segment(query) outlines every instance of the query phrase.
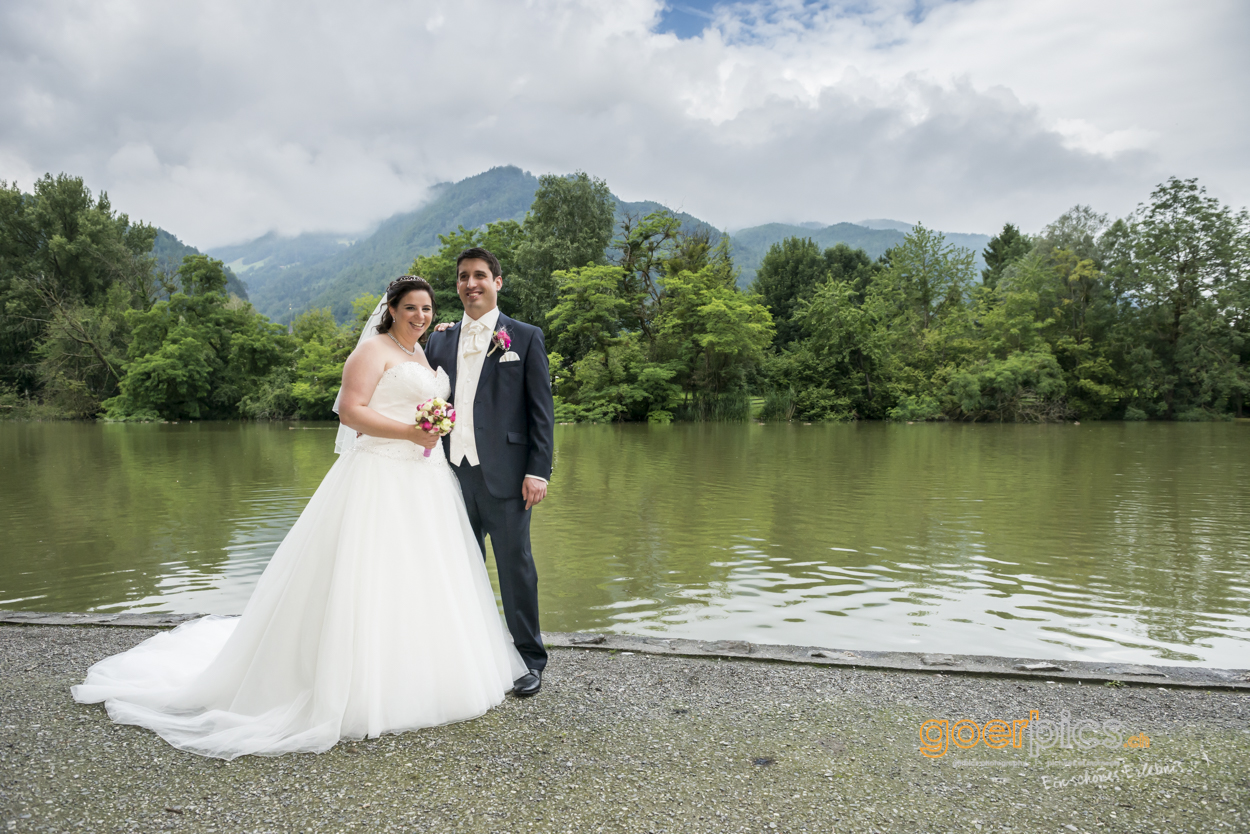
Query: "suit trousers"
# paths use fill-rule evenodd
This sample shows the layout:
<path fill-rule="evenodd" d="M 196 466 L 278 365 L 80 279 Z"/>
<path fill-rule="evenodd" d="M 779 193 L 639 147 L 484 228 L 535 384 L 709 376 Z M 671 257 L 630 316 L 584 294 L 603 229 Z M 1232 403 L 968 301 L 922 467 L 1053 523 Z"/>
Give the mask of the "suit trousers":
<path fill-rule="evenodd" d="M 485 538 L 489 535 L 494 552 L 498 578 L 506 623 L 519 653 L 529 669 L 543 670 L 547 663 L 547 654 L 540 631 L 536 571 L 532 555 L 530 539 L 531 510 L 526 510 L 524 498 L 499 499 L 491 495 L 486 486 L 481 466 L 471 466 L 466 461 L 463 465 L 451 464 L 461 487 L 469 520 L 479 546 L 485 555 Z"/>

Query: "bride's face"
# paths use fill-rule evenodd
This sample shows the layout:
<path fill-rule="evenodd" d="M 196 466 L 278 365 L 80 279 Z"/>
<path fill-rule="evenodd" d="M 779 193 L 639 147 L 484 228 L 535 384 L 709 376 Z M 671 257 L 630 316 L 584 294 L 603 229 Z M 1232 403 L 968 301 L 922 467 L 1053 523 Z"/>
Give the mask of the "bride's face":
<path fill-rule="evenodd" d="M 414 342 L 420 338 L 431 324 L 433 317 L 433 304 L 429 295 L 424 289 L 416 289 L 405 294 L 391 309 L 391 314 L 394 320 L 393 331 L 407 342 Z"/>

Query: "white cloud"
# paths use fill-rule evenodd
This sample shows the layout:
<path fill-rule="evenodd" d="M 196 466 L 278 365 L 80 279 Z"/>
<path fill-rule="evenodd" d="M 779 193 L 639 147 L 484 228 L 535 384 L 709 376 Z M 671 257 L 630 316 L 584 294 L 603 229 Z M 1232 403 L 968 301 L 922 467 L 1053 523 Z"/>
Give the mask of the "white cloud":
<path fill-rule="evenodd" d="M 9 0 L 0 12 L 0 177 L 28 185 L 36 172 L 71 171 L 110 191 L 115 205 L 206 247 L 269 231 L 353 230 L 418 203 L 430 184 L 510 162 L 540 173 L 582 169 L 604 178 L 625 199 L 659 198 L 725 227 L 777 220 L 839 220 L 885 215 L 955 230 L 993 231 L 1009 220 L 1036 229 L 1077 201 L 1122 214 L 1169 174 L 1202 177 L 1213 193 L 1240 206 L 1250 197 L 1250 176 L 1243 162 L 1248 115 L 1238 105 L 1248 74 L 1243 47 L 1250 17 L 1237 1 L 1204 3 L 971 0 L 923 5 L 895 0 L 870 5 L 789 1 L 721 7 L 704 35 L 687 41 L 655 33 L 659 0 L 492 0 L 336 3 L 227 0 L 191 5 L 139 0 L 64 2 Z"/>

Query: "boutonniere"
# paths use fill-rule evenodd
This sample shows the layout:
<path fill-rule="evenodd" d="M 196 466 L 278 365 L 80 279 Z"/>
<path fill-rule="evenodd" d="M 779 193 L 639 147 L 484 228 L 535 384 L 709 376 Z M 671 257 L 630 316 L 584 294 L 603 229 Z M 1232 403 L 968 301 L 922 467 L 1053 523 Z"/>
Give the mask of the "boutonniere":
<path fill-rule="evenodd" d="M 509 350 L 511 343 L 511 338 L 505 327 L 500 329 L 493 334 L 492 339 L 492 345 L 490 350 L 487 354 L 488 357 L 498 349 L 505 351 Z"/>

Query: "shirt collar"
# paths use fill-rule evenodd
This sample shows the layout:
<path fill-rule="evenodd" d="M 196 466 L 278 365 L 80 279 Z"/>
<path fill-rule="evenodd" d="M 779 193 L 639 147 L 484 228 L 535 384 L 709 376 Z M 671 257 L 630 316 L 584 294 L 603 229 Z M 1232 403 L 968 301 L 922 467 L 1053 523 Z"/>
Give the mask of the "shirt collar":
<path fill-rule="evenodd" d="M 477 321 L 485 325 L 492 334 L 496 328 L 500 314 L 498 307 L 496 307 L 481 316 Z M 466 312 L 462 316 L 461 328 L 466 329 L 468 325 L 474 321 Z"/>

